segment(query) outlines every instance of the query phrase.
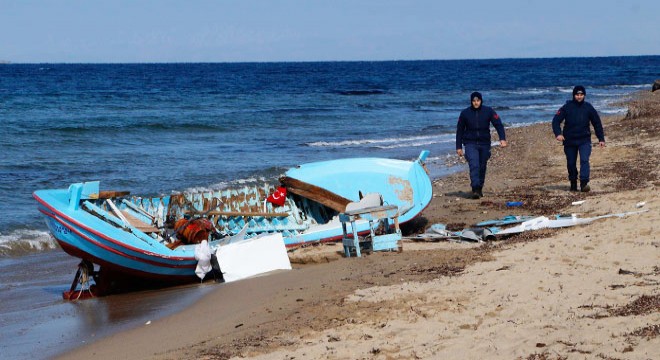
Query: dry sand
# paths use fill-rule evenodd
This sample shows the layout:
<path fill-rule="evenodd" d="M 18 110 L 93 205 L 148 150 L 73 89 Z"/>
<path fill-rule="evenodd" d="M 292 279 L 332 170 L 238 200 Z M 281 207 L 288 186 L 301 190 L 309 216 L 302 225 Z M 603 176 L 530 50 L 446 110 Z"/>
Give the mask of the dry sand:
<path fill-rule="evenodd" d="M 295 270 L 223 285 L 195 305 L 179 313 L 115 335 L 66 354 L 65 358 L 241 359 L 579 359 L 660 359 L 660 240 L 657 235 L 659 214 L 660 93 L 641 93 L 636 100 L 629 102 L 629 116 L 605 119 L 607 146 L 592 151 L 592 193 L 569 193 L 562 147 L 552 136 L 549 123 L 508 130 L 509 148 L 494 148 L 484 191 L 485 197 L 479 200 L 467 200 L 468 176 L 462 172 L 434 182 L 434 198 L 419 220 L 406 231 L 419 231 L 430 224 L 443 223 L 456 231 L 479 221 L 511 214 L 551 215 L 572 212 L 584 217 L 640 210 L 649 211 L 621 218 L 607 218 L 584 226 L 524 233 L 504 240 L 479 244 L 405 241 L 402 253 L 376 253 L 360 258 L 342 258 L 340 245 L 319 245 L 290 252 Z M 506 208 L 506 201 L 524 201 L 521 208 Z M 585 200 L 581 206 L 571 206 L 571 202 Z"/>

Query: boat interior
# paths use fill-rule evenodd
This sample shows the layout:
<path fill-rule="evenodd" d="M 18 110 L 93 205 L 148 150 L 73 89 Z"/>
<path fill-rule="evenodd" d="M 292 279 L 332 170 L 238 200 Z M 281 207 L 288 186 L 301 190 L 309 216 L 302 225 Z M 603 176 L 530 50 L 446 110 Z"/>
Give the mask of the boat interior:
<path fill-rule="evenodd" d="M 131 232 L 142 238 L 148 237 L 166 244 L 173 249 L 183 245 L 180 250 L 186 249 L 185 245 L 197 243 L 196 239 L 181 239 L 182 232 L 179 224 L 192 224 L 198 219 L 206 219 L 211 224 L 208 232 L 212 241 L 221 243 L 243 231 L 245 239 L 264 233 L 281 232 L 285 238 L 294 237 L 314 226 L 326 224 L 337 218 L 340 211 L 289 190 L 282 207 L 265 200 L 278 188 L 270 183 L 237 188 L 198 192 L 189 192 L 153 197 L 131 196 L 128 192 L 116 191 L 99 191 L 97 197 L 82 201 L 82 209 L 116 226 Z"/>

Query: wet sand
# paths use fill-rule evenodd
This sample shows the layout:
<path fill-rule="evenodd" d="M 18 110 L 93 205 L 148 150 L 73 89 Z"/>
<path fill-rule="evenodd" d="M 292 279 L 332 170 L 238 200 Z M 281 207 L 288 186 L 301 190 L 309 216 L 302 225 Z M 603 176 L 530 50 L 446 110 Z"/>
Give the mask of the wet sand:
<path fill-rule="evenodd" d="M 407 230 L 417 231 L 437 222 L 457 230 L 477 222 L 510 214 L 547 215 L 574 213 L 584 217 L 639 210 L 646 212 L 622 218 L 603 219 L 586 226 L 523 233 L 503 240 L 478 244 L 466 243 L 405 241 L 403 253 L 376 253 L 360 258 L 342 258 L 340 245 L 319 245 L 290 252 L 294 270 L 218 286 L 195 304 L 177 313 L 116 334 L 62 356 L 71 359 L 95 358 L 214 359 L 245 358 L 281 359 L 334 358 L 340 359 L 457 358 L 522 359 L 651 359 L 660 352 L 660 241 L 656 236 L 659 219 L 658 162 L 660 155 L 660 93 L 644 93 L 629 104 L 631 117 L 610 117 L 605 120 L 607 148 L 593 148 L 591 193 L 569 193 L 562 147 L 553 138 L 549 123 L 507 130 L 509 148 L 494 148 L 482 200 L 467 200 L 469 181 L 465 172 L 434 181 L 434 199 L 421 218 Z M 506 201 L 524 201 L 523 207 L 506 208 Z M 583 205 L 573 206 L 571 202 L 585 200 Z"/>
<path fill-rule="evenodd" d="M 11 258 L 0 259 L 0 359 L 35 359 L 50 358 L 64 351 L 71 350 L 123 330 L 134 328 L 150 320 L 176 313 L 181 308 L 191 305 L 215 288 L 211 283 L 189 285 L 157 290 L 144 291 L 73 302 L 62 300 L 62 292 L 69 288 L 79 261 L 61 251 L 51 251 Z"/>

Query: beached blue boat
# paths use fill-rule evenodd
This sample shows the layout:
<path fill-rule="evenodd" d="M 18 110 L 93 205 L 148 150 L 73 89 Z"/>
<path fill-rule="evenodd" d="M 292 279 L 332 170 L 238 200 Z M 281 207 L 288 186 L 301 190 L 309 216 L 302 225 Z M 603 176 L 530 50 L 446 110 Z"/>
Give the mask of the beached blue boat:
<path fill-rule="evenodd" d="M 180 193 L 162 196 L 132 196 L 126 191 L 102 191 L 98 181 L 71 184 L 67 189 L 38 190 L 33 194 L 52 234 L 65 252 L 100 267 L 98 274 L 102 281 L 122 276 L 134 279 L 150 279 L 169 283 L 195 280 L 196 261 L 194 255 L 195 244 L 205 239 L 214 250 L 239 233 L 241 238 L 248 238 L 266 233 L 281 233 L 287 248 L 318 242 L 342 240 L 343 231 L 339 216 L 349 204 L 371 199 L 365 206 L 384 205 L 396 205 L 399 210 L 399 222 L 404 223 L 419 215 L 432 199 L 432 185 L 423 163 L 429 152 L 424 150 L 416 161 L 409 161 L 378 158 L 360 158 L 333 160 L 300 165 L 287 171 L 278 184 L 268 184 L 194 193 Z M 355 222 L 358 233 L 369 233 L 370 225 L 367 220 Z"/>

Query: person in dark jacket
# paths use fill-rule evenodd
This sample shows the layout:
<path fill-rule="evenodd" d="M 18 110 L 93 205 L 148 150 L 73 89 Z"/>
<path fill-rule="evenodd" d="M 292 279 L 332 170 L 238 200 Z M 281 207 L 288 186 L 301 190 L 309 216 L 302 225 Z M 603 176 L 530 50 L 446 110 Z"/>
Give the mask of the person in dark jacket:
<path fill-rule="evenodd" d="M 585 101 L 586 93 L 584 86 L 579 85 L 574 87 L 573 92 L 573 100 L 567 101 L 557 112 L 552 121 L 552 127 L 556 140 L 563 142 L 567 163 L 568 176 L 570 183 L 570 191 L 578 191 L 577 184 L 578 177 L 577 160 L 579 153 L 580 163 L 580 169 L 579 173 L 580 185 L 580 191 L 585 192 L 591 191 L 588 184 L 590 179 L 590 166 L 589 159 L 592 150 L 590 124 L 592 125 L 598 139 L 600 147 L 605 147 L 605 136 L 600 117 L 597 112 L 590 103 Z M 561 127 L 561 122 L 565 123 L 562 131 Z"/>
<path fill-rule="evenodd" d="M 490 107 L 482 105 L 483 100 L 482 95 L 478 92 L 473 92 L 470 96 L 471 106 L 463 110 L 460 114 L 457 125 L 456 140 L 456 151 L 459 156 L 464 156 L 468 160 L 472 193 L 471 198 L 476 199 L 483 197 L 483 190 L 488 160 L 491 155 L 491 143 L 490 124 L 492 123 L 498 134 L 500 142 L 500 146 L 505 147 L 507 146 L 505 131 L 500 118 L 496 112 Z"/>

